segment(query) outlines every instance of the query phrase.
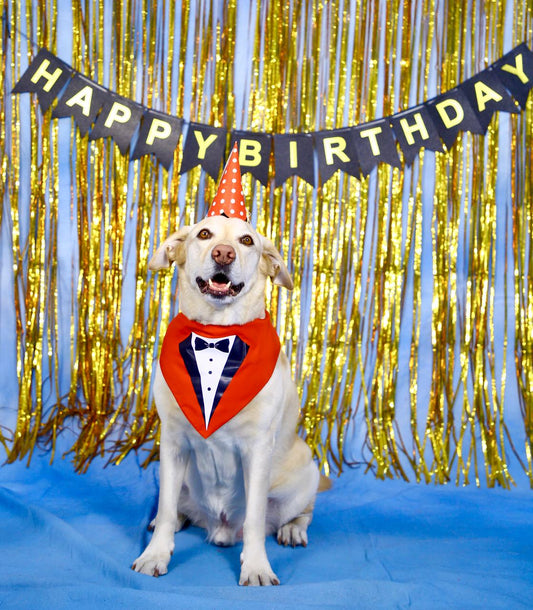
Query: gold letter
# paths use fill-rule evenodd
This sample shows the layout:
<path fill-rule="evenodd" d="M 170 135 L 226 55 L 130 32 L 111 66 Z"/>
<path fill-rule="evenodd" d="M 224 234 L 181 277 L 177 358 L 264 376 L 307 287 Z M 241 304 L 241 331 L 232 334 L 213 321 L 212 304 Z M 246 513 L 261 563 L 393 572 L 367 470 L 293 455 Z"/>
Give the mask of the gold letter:
<path fill-rule="evenodd" d="M 382 127 L 374 127 L 376 128 L 367 129 L 360 132 L 360 136 L 369 139 L 370 144 L 372 152 L 374 156 L 380 156 L 380 150 L 376 135 L 382 132 Z"/>
<path fill-rule="evenodd" d="M 515 58 L 515 66 L 511 66 L 510 64 L 501 65 L 501 69 L 506 71 L 517 76 L 524 84 L 530 81 L 523 70 L 523 61 L 522 54 L 518 54 Z"/>
<path fill-rule="evenodd" d="M 126 106 L 118 102 L 114 102 L 104 123 L 105 127 L 110 128 L 115 121 L 121 123 L 127 123 L 131 116 L 131 110 Z"/>
<path fill-rule="evenodd" d="M 43 87 L 44 92 L 49 92 L 63 71 L 61 68 L 58 68 L 52 73 L 47 72 L 47 69 L 50 64 L 50 60 L 44 59 L 40 65 L 31 78 L 31 82 L 37 83 L 42 76 L 48 81 Z"/>
<path fill-rule="evenodd" d="M 486 102 L 490 100 L 499 101 L 503 100 L 502 96 L 495 91 L 487 85 L 481 81 L 477 81 L 474 86 L 475 88 L 476 97 L 479 111 L 481 112 L 485 110 L 486 106 Z"/>
<path fill-rule="evenodd" d="M 290 159 L 290 168 L 293 169 L 298 167 L 297 150 L 297 142 L 295 141 L 290 141 L 289 145 Z"/>
<path fill-rule="evenodd" d="M 92 100 L 93 88 L 87 85 L 83 88 L 77 93 L 64 103 L 71 108 L 74 104 L 81 106 L 82 112 L 85 116 L 89 116 L 90 112 L 90 108 Z"/>
<path fill-rule="evenodd" d="M 463 109 L 461 105 L 457 100 L 453 99 L 448 99 L 439 103 L 435 106 L 446 128 L 450 128 L 458 124 L 462 121 L 464 117 L 464 113 Z M 448 106 L 454 109 L 456 114 L 455 118 L 450 117 L 446 109 Z"/>
<path fill-rule="evenodd" d="M 204 141 L 203 134 L 199 131 L 194 130 L 194 134 L 199 147 L 198 156 L 199 159 L 205 159 L 206 150 L 217 138 L 217 134 L 212 134 L 207 137 Z"/>
<path fill-rule="evenodd" d="M 153 118 L 146 140 L 147 145 L 153 145 L 155 138 L 161 139 L 165 139 L 169 137 L 171 133 L 171 125 L 166 121 L 161 120 L 156 118 Z"/>
<path fill-rule="evenodd" d="M 403 117 L 400 121 L 400 124 L 404 133 L 406 140 L 409 145 L 413 145 L 415 142 L 413 135 L 412 136 L 413 132 L 419 131 L 422 139 L 424 140 L 429 139 L 429 135 L 420 113 L 416 113 L 412 116 L 415 118 L 415 125 L 409 125 L 407 119 Z"/>
<path fill-rule="evenodd" d="M 239 145 L 239 163 L 244 166 L 251 167 L 257 167 L 261 162 L 261 157 L 260 153 L 261 149 L 261 145 L 259 141 L 242 139 Z"/>
<path fill-rule="evenodd" d="M 334 162 L 333 156 L 337 155 L 341 161 L 346 162 L 350 162 L 350 158 L 343 152 L 346 147 L 346 142 L 345 138 L 338 136 L 334 137 L 328 137 L 323 139 L 325 159 L 327 165 L 332 165 Z"/>

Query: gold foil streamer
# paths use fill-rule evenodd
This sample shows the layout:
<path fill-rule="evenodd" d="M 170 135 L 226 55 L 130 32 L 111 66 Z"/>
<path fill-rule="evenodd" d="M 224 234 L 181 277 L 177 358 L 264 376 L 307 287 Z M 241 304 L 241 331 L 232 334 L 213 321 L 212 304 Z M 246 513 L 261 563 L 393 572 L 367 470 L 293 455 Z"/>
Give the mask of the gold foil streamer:
<path fill-rule="evenodd" d="M 16 188 L 19 166 L 17 162 L 10 164 L 10 148 L 7 140 L 6 127 L 1 127 L 0 132 L 0 164 L 2 180 L 0 182 L 0 231 L 2 231 L 2 224 L 4 220 L 4 211 L 8 214 L 8 209 L 4 210 L 4 201 L 9 197 L 16 197 Z M 0 99 L 0 126 L 7 126 L 8 107 L 7 98 L 7 78 L 13 75 L 12 66 L 14 62 L 9 63 L 10 53 L 16 52 L 10 49 L 10 22 L 6 16 L 6 20 L 2 22 L 0 33 L 1 56 L 0 79 L 0 89 L 3 93 Z M 9 450 L 8 440 L 10 431 L 0 421 L 0 443 L 8 454 Z M 11 109 L 13 122 L 15 126 L 13 135 L 16 139 L 18 134 L 17 123 L 17 109 Z"/>
<path fill-rule="evenodd" d="M 514 153 L 512 166 L 513 178 L 512 202 L 513 224 L 513 253 L 515 261 L 514 270 L 515 357 L 517 378 L 520 391 L 520 400 L 525 432 L 524 445 L 526 457 L 525 469 L 533 488 L 533 319 L 533 250 L 531 246 L 531 236 L 533 229 L 533 178 L 530 171 L 524 169 L 531 167 L 533 155 L 533 119 L 531 115 L 531 100 L 529 100 L 526 114 L 512 120 Z M 514 15 L 514 25 L 519 35 L 531 40 L 533 25 L 530 3 L 520 2 Z"/>
<path fill-rule="evenodd" d="M 58 354 L 54 352 L 57 336 L 56 316 L 57 310 L 57 253 L 56 249 L 57 205 L 57 126 L 51 124 L 49 116 L 42 116 L 34 103 L 30 118 L 32 132 L 39 140 L 39 146 L 32 147 L 30 176 L 31 184 L 36 185 L 28 205 L 17 209 L 18 202 L 9 210 L 13 227 L 15 306 L 17 317 L 17 368 L 20 392 L 18 420 L 8 461 L 19 455 L 31 456 L 39 433 L 43 410 L 43 369 L 56 367 Z M 13 10 L 12 17 L 26 20 L 26 27 L 31 31 L 34 26 L 41 41 L 53 50 L 55 38 L 41 34 L 46 22 L 44 14 L 35 13 L 28 5 L 24 16 Z M 12 76 L 17 75 L 18 55 L 22 50 L 13 45 L 11 49 L 14 58 Z M 15 161 L 11 184 L 19 187 L 20 165 Z M 47 16 L 52 27 L 56 25 L 56 12 L 53 7 Z M 28 226 L 27 236 L 21 235 L 21 222 Z M 10 26 L 14 32 L 18 22 L 12 21 Z"/>
<path fill-rule="evenodd" d="M 260 231 L 272 238 L 288 260 L 297 286 L 292 293 L 269 289 L 268 304 L 294 368 L 302 397 L 301 430 L 324 471 L 341 470 L 357 437 L 369 468 L 379 477 L 399 476 L 429 482 L 481 482 L 509 486 L 508 451 L 522 457 L 505 424 L 504 397 L 510 381 L 506 353 L 513 347 L 525 430 L 524 468 L 533 485 L 533 399 L 533 289 L 531 279 L 532 185 L 530 171 L 533 132 L 530 103 L 524 114 L 512 120 L 512 257 L 505 270 L 514 275 L 514 346 L 508 345 L 510 312 L 505 312 L 503 346 L 497 342 L 496 265 L 496 181 L 498 161 L 498 118 L 494 119 L 486 137 L 463 135 L 446 155 L 422 152 L 409 170 L 383 166 L 361 182 L 340 173 L 315 189 L 296 177 L 276 189 L 245 176 L 245 189 Z M 17 428 L 13 440 L 0 437 L 12 460 L 31 455 L 37 441 L 49 441 L 52 449 L 61 430 L 74 428 L 73 458 L 82 472 L 98 454 L 118 463 L 132 450 L 140 451 L 145 464 L 158 456 L 158 419 L 150 395 L 152 365 L 169 319 L 176 313 L 176 284 L 172 274 L 149 274 L 146 263 L 155 246 L 179 225 L 202 217 L 216 185 L 198 169 L 179 176 L 180 147 L 170 174 L 149 157 L 130 163 L 110 140 L 90 142 L 72 124 L 72 213 L 77 224 L 78 244 L 72 289 L 70 385 L 63 388 L 60 363 L 57 246 L 59 197 L 57 127 L 32 99 L 31 122 L 31 201 L 20 201 L 19 103 L 7 97 L 4 86 L 0 115 L 4 122 L 8 105 L 13 117 L 10 142 L 2 134 L 2 206 L 13 227 L 17 359 L 20 392 Z M 361 3 L 295 0 L 291 3 L 183 2 L 180 7 L 167 0 L 157 12 L 145 0 L 112 1 L 112 24 L 105 19 L 106 1 L 73 2 L 73 67 L 120 94 L 186 119 L 226 127 L 278 133 L 338 128 L 393 114 L 428 98 L 431 65 L 438 66 L 437 91 L 446 91 L 503 55 L 504 8 L 495 0 L 464 10 L 455 2 L 436 5 L 428 0 Z M 39 45 L 55 51 L 57 17 L 55 3 L 27 5 L 25 16 L 18 15 L 18 2 L 8 0 L 12 40 L 2 31 L 3 59 L 14 83 L 20 77 L 22 45 L 18 27 L 21 17 Z M 428 404 L 421 401 L 424 324 L 427 301 L 421 271 L 429 256 L 433 270 L 431 304 L 431 379 Z M 248 11 L 251 56 L 247 66 L 235 66 L 237 20 L 242 10 Z M 531 40 L 531 14 L 527 2 L 515 1 L 513 43 Z M 234 70 L 249 69 L 249 88 L 241 116 L 236 116 Z M 428 223 L 422 188 L 424 168 L 435 164 L 433 209 Z M 430 251 L 422 236 L 430 226 Z M 185 66 L 190 65 L 190 81 L 185 82 Z"/>

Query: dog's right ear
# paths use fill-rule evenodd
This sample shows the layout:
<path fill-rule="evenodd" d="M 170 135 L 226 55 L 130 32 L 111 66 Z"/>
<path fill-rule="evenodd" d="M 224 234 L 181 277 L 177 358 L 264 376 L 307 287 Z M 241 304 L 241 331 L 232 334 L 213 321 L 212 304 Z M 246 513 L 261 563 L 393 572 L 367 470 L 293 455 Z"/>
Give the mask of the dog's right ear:
<path fill-rule="evenodd" d="M 159 246 L 148 263 L 148 269 L 155 271 L 170 267 L 173 262 L 179 265 L 185 263 L 185 253 L 184 242 L 191 229 L 190 225 L 181 228 L 176 232 L 171 235 L 162 243 Z"/>

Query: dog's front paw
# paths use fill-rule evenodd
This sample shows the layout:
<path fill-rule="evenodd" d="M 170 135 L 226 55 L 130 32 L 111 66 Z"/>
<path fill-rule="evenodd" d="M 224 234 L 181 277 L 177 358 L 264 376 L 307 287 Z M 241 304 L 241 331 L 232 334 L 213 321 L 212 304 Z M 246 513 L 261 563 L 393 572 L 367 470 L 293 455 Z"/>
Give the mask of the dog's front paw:
<path fill-rule="evenodd" d="M 262 586 L 279 585 L 280 581 L 276 575 L 272 570 L 268 560 L 257 565 L 252 562 L 242 562 L 239 585 L 243 586 Z"/>
<path fill-rule="evenodd" d="M 168 566 L 172 552 L 171 551 L 161 552 L 154 552 L 146 549 L 142 555 L 135 560 L 132 566 L 132 569 L 137 572 L 156 577 L 166 574 L 168 571 Z"/>

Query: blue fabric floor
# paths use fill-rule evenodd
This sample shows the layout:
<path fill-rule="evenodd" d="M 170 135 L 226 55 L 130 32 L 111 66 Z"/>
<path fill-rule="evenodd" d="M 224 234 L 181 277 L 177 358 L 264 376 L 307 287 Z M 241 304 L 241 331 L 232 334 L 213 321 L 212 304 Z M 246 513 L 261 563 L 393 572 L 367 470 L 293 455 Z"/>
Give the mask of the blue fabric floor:
<path fill-rule="evenodd" d="M 531 608 L 533 604 L 533 496 L 526 482 L 511 491 L 417 485 L 396 481 L 378 481 L 359 470 L 349 470 L 334 482 L 334 488 L 318 497 L 308 548 L 280 548 L 273 538 L 266 541 L 270 561 L 282 584 L 278 587 L 248 588 L 238 586 L 240 544 L 227 550 L 206 544 L 202 530 L 192 527 L 176 535 L 176 549 L 167 574 L 157 579 L 132 572 L 130 566 L 148 540 L 147 524 L 154 512 L 157 493 L 157 466 L 142 470 L 131 455 L 121 466 L 104 468 L 94 462 L 87 475 L 75 475 L 69 461 L 36 456 L 29 469 L 22 463 L 0 467 L 0 607 L 12 609 L 113 608 L 374 608 Z"/>

